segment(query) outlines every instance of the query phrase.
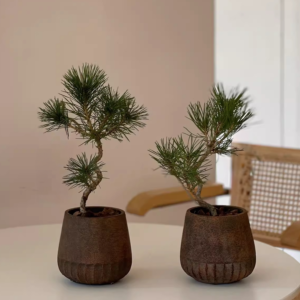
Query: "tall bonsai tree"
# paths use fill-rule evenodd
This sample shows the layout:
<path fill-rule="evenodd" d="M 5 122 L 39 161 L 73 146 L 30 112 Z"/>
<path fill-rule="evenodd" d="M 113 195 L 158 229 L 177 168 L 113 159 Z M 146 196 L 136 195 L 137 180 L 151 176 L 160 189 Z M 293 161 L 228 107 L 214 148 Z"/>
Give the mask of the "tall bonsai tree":
<path fill-rule="evenodd" d="M 82 139 L 85 145 L 91 143 L 98 151 L 89 157 L 84 153 L 77 155 L 77 159 L 71 158 L 65 168 L 70 172 L 68 175 L 64 176 L 64 183 L 71 187 L 79 187 L 83 193 L 81 198 L 80 207 L 80 211 L 83 216 L 86 212 L 86 202 L 89 196 L 97 187 L 103 179 L 103 173 L 102 168 L 104 164 L 101 160 L 103 155 L 103 140 L 115 139 L 119 141 L 126 139 L 128 140 L 128 136 L 140 128 L 144 127 L 148 116 L 146 107 L 137 105 L 135 98 L 130 95 L 128 91 L 121 94 L 106 83 L 107 79 L 105 72 L 95 65 L 88 64 L 84 64 L 76 70 L 73 66 L 63 77 L 62 83 L 65 88 L 61 94 L 62 99 L 54 98 L 47 101 L 38 113 L 40 121 L 43 123 L 40 127 L 46 129 L 47 132 L 64 129 L 68 137 L 70 129 Z"/>
<path fill-rule="evenodd" d="M 201 190 L 207 179 L 210 166 L 209 157 L 214 154 L 225 155 L 236 154 L 240 149 L 231 146 L 233 135 L 242 129 L 246 127 L 248 120 L 254 116 L 253 112 L 248 107 L 249 101 L 245 90 L 240 91 L 235 89 L 226 94 L 222 85 L 216 85 L 212 90 L 210 99 L 203 105 L 199 102 L 188 105 L 188 118 L 192 121 L 199 131 L 195 134 L 186 128 L 187 141 L 185 141 L 183 134 L 175 138 L 166 138 L 156 143 L 156 150 L 149 150 L 151 157 L 158 163 L 160 168 L 167 174 L 175 176 L 190 196 L 202 207 L 207 208 L 212 216 L 217 215 L 216 208 L 204 201 L 201 197 Z"/>

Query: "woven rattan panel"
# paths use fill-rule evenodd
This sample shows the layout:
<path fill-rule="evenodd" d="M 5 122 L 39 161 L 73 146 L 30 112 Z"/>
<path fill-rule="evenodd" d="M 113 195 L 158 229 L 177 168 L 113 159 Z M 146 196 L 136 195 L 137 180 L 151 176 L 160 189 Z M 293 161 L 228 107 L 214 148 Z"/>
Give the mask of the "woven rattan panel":
<path fill-rule="evenodd" d="M 274 237 L 278 237 L 292 222 L 300 219 L 300 164 L 292 163 L 287 163 L 275 161 L 264 161 L 251 157 L 247 157 L 245 161 L 244 171 L 249 170 L 243 174 L 243 181 L 247 186 L 242 187 L 248 192 L 244 193 L 244 207 L 248 209 L 251 226 L 253 233 L 260 233 Z"/>

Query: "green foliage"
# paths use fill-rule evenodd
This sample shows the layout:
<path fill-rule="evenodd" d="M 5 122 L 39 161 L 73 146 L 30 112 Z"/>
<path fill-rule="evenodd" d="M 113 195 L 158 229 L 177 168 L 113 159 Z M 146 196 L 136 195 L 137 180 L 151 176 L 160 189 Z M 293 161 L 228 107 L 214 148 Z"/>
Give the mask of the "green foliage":
<path fill-rule="evenodd" d="M 182 136 L 175 138 L 167 138 L 155 143 L 156 145 L 157 151 L 149 150 L 151 157 L 159 164 L 159 168 L 162 169 L 165 174 L 169 174 L 175 176 L 188 190 L 194 190 L 198 186 L 204 184 L 207 179 L 207 172 L 211 166 L 207 159 L 201 164 L 201 160 L 205 152 L 205 146 L 200 140 L 193 137 L 194 136 L 189 136 L 187 143 L 184 140 Z"/>
<path fill-rule="evenodd" d="M 97 179 L 97 172 L 103 167 L 103 163 L 99 162 L 98 155 L 90 156 L 90 158 L 87 158 L 86 153 L 81 153 L 83 154 L 77 155 L 77 159 L 71 158 L 68 163 L 65 167 L 70 173 L 64 177 L 64 183 L 72 188 L 78 187 L 82 190 L 89 187 L 93 186 Z"/>
<path fill-rule="evenodd" d="M 65 88 L 64 92 L 65 100 L 74 105 L 73 110 L 76 105 L 80 111 L 84 108 L 88 110 L 92 110 L 94 105 L 96 104 L 103 91 L 104 85 L 106 83 L 107 79 L 105 72 L 95 65 L 83 64 L 83 66 L 77 70 L 73 66 L 63 77 L 62 83 Z"/>
<path fill-rule="evenodd" d="M 93 117 L 94 124 L 102 139 L 115 139 L 122 141 L 125 137 L 128 141 L 128 135 L 132 134 L 135 131 L 145 126 L 144 120 L 147 120 L 148 113 L 145 107 L 137 105 L 134 96 L 133 98 L 127 90 L 122 95 L 118 91 L 114 91 L 110 85 L 105 90 L 101 98 L 101 101 L 95 110 L 95 113 Z M 105 119 L 105 122 L 101 121 Z"/>
<path fill-rule="evenodd" d="M 160 142 L 156 142 L 156 150 L 149 150 L 151 157 L 158 163 L 160 168 L 167 174 L 175 176 L 187 190 L 196 197 L 200 197 L 200 191 L 208 176 L 207 172 L 209 169 L 209 158 L 212 154 L 227 155 L 236 154 L 240 149 L 231 147 L 233 135 L 242 129 L 246 127 L 248 120 L 253 117 L 253 113 L 249 107 L 249 98 L 245 95 L 246 90 L 239 91 L 235 89 L 226 94 L 222 85 L 215 85 L 212 90 L 210 99 L 204 105 L 199 102 L 188 105 L 188 117 L 195 125 L 198 128 L 199 132 L 195 134 L 187 129 L 187 142 L 184 141 L 183 137 L 162 139 Z M 196 187 L 198 187 L 198 193 L 194 192 Z"/>
<path fill-rule="evenodd" d="M 45 102 L 43 107 L 39 109 L 38 115 L 42 124 L 40 127 L 45 128 L 47 133 L 48 132 L 64 128 L 68 136 L 70 128 L 79 138 L 84 140 L 83 144 L 92 143 L 97 149 L 98 153 L 89 159 L 83 154 L 74 159 L 70 159 L 66 168 L 71 173 L 64 177 L 64 183 L 72 187 L 79 187 L 85 190 L 83 197 L 86 200 L 90 192 L 94 190 L 103 178 L 101 168 L 103 164 L 100 162 L 103 153 L 102 144 L 102 139 L 117 139 L 119 142 L 125 139 L 129 140 L 129 135 L 134 133 L 140 128 L 144 128 L 148 115 L 146 108 L 142 105 L 137 105 L 135 98 L 127 91 L 120 93 L 107 84 L 107 74 L 96 65 L 84 64 L 76 70 L 73 66 L 63 77 L 62 83 L 64 88 L 61 94 L 62 99 L 55 98 Z"/>
<path fill-rule="evenodd" d="M 43 124 L 39 127 L 47 129 L 46 130 L 46 132 L 49 132 L 63 128 L 66 130 L 67 136 L 68 134 L 68 125 L 69 123 L 68 112 L 66 108 L 65 103 L 56 98 L 54 98 L 54 100 L 51 99 L 46 102 L 44 102 L 44 108 L 40 108 L 38 114 L 40 119 Z"/>
<path fill-rule="evenodd" d="M 245 128 L 248 120 L 254 116 L 253 112 L 248 108 L 249 104 L 249 98 L 245 95 L 246 89 L 239 92 L 238 89 L 231 90 L 227 96 L 222 85 L 217 85 L 212 89 L 211 96 L 208 102 L 202 105 L 200 102 L 194 104 L 190 104 L 188 108 L 188 114 L 189 118 L 196 126 L 200 132 L 196 136 L 203 139 L 212 152 L 222 155 L 228 155 L 233 154 L 239 150 L 231 147 L 233 135 L 242 129 Z"/>
<path fill-rule="evenodd" d="M 144 128 L 148 115 L 146 108 L 142 105 L 138 106 L 135 99 L 127 90 L 122 94 L 112 89 L 111 85 L 105 85 L 107 78 L 105 72 L 94 65 L 85 64 L 79 69 L 72 68 L 64 75 L 62 83 L 65 88 L 61 95 L 64 100 L 50 100 L 44 104 L 44 108 L 40 108 L 39 118 L 42 123 L 42 127 L 50 131 L 59 129 L 63 127 L 67 130 L 69 128 L 73 129 L 80 138 L 84 139 L 84 143 L 94 143 L 102 139 L 115 139 L 122 141 L 124 138 L 128 140 L 128 136 L 140 128 Z"/>

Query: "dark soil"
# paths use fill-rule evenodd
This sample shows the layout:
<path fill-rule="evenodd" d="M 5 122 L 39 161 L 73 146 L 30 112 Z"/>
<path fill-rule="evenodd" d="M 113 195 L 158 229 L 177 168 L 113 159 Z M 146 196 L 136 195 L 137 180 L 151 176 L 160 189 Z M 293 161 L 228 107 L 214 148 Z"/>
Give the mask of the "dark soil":
<path fill-rule="evenodd" d="M 120 214 L 121 213 L 117 210 L 110 208 L 104 208 L 99 211 L 92 211 L 87 209 L 86 213 L 84 214 L 80 213 L 80 211 L 76 211 L 72 214 L 75 216 L 88 217 L 104 217 L 116 215 Z"/>
<path fill-rule="evenodd" d="M 217 216 L 225 216 L 236 215 L 242 212 L 241 211 L 241 210 L 235 208 L 223 206 L 219 206 L 221 207 L 215 207 L 217 211 Z M 210 211 L 209 213 L 208 209 L 201 207 L 197 208 L 196 208 L 191 212 L 195 214 L 202 215 L 211 216 Z"/>

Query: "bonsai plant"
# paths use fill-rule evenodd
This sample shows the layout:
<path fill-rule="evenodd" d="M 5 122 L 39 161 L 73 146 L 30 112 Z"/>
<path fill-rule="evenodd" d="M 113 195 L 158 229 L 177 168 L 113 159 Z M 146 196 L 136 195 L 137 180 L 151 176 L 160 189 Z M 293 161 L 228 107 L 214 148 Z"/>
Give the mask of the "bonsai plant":
<path fill-rule="evenodd" d="M 115 90 L 108 84 L 105 72 L 95 65 L 85 64 L 77 69 L 73 67 L 63 76 L 62 84 L 64 88 L 61 94 L 61 99 L 56 98 L 48 100 L 39 110 L 38 115 L 44 129 L 48 132 L 64 129 L 68 137 L 71 130 L 83 141 L 84 146 L 90 144 L 95 147 L 96 153 L 89 157 L 84 153 L 77 155 L 76 159 L 71 158 L 65 168 L 70 172 L 64 178 L 64 183 L 72 188 L 77 186 L 82 193 L 79 207 L 67 210 L 65 213 L 58 254 L 58 266 L 63 275 L 74 281 L 89 284 L 97 284 L 112 283 L 119 280 L 129 272 L 131 265 L 131 251 L 126 219 L 124 211 L 109 207 L 86 207 L 86 203 L 91 193 L 95 191 L 103 179 L 103 141 L 113 139 L 122 141 L 137 130 L 144 127 L 148 115 L 145 107 L 137 105 L 135 98 L 126 91 L 122 94 Z"/>
<path fill-rule="evenodd" d="M 198 206 L 187 210 L 181 249 L 181 265 L 186 273 L 199 281 L 210 283 L 227 283 L 239 280 L 249 275 L 253 271 L 255 264 L 255 248 L 247 214 L 244 209 L 236 207 L 222 207 L 209 204 L 201 198 L 201 190 L 207 179 L 210 166 L 209 157 L 215 154 L 224 155 L 237 154 L 241 149 L 231 147 L 233 135 L 247 126 L 247 121 L 255 115 L 249 107 L 249 101 L 245 90 L 240 91 L 236 89 L 226 93 L 222 85 L 215 85 L 212 90 L 210 99 L 203 105 L 199 102 L 188 105 L 188 117 L 197 128 L 198 132 L 194 133 L 187 129 L 184 135 L 174 138 L 166 138 L 156 143 L 156 150 L 150 150 L 150 156 L 158 163 L 160 168 L 167 174 L 175 176 L 187 192 L 196 202 Z"/>

